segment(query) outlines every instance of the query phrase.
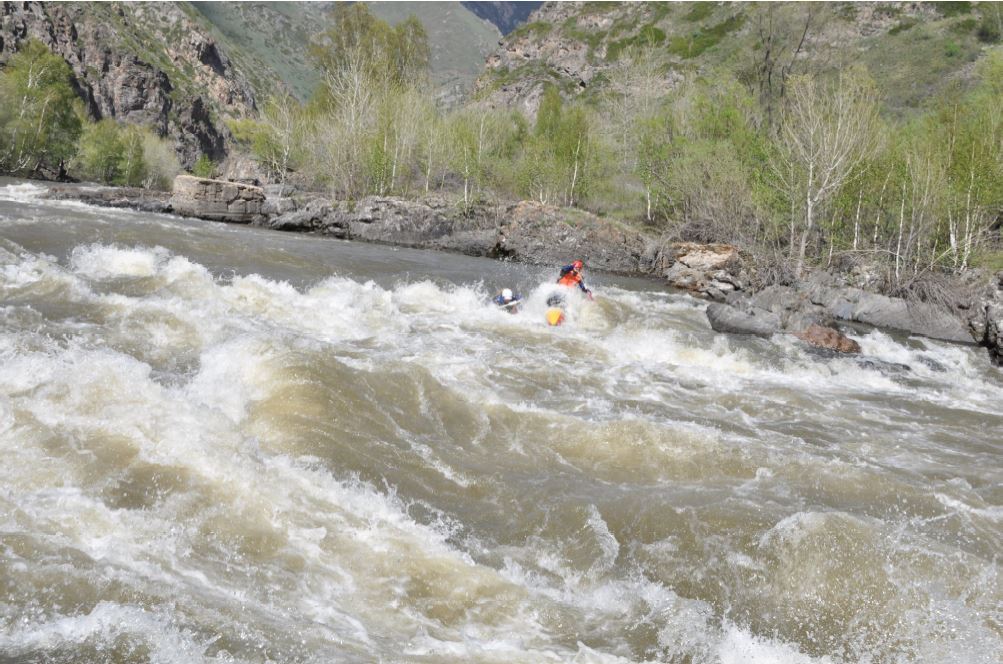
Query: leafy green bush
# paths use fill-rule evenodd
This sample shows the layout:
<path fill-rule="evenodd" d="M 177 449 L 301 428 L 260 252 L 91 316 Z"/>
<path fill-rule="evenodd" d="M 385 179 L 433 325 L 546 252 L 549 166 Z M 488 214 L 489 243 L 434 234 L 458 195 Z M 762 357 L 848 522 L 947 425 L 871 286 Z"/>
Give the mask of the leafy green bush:
<path fill-rule="evenodd" d="M 80 138 L 79 149 L 75 164 L 75 171 L 84 178 L 108 184 L 119 183 L 123 178 L 123 165 L 126 147 L 123 141 L 119 126 L 113 119 L 108 118 L 86 126 Z"/>
<path fill-rule="evenodd" d="M 959 45 L 955 42 L 951 40 L 945 42 L 944 48 L 944 52 L 947 57 L 956 57 L 961 54 L 961 49 Z"/>
<path fill-rule="evenodd" d="M 192 168 L 191 173 L 197 177 L 206 178 L 210 179 L 215 177 L 217 169 L 217 165 L 213 161 L 208 155 L 202 154 L 195 163 Z"/>
<path fill-rule="evenodd" d="M 141 185 L 150 189 L 167 190 L 171 189 L 175 176 L 183 172 L 176 153 L 170 141 L 155 135 L 152 131 L 146 130 L 143 134 L 143 160 L 146 166 L 146 175 Z"/>
<path fill-rule="evenodd" d="M 62 177 L 67 162 L 76 151 L 76 143 L 81 131 L 82 106 L 70 86 L 72 72 L 66 62 L 37 40 L 32 39 L 23 43 L 20 50 L 10 58 L 5 69 L 0 74 L 0 172 L 30 175 L 47 173 Z"/>

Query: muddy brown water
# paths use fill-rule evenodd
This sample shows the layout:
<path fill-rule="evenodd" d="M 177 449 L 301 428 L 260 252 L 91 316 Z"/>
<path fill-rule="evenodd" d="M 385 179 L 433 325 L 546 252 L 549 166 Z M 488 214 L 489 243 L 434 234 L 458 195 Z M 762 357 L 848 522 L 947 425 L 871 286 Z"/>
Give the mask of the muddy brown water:
<path fill-rule="evenodd" d="M 0 660 L 76 662 L 942 662 L 997 663 L 1003 648 L 1003 597 L 998 569 L 1003 539 L 1003 380 L 979 349 L 867 330 L 858 339 L 872 363 L 818 356 L 790 338 L 748 339 L 713 334 L 699 301 L 647 281 L 593 275 L 596 303 L 570 299 L 568 325 L 550 329 L 543 316 L 554 270 L 437 253 L 360 244 L 39 199 L 39 184 L 0 180 Z M 492 293 L 506 285 L 527 295 L 523 312 L 511 316 L 487 304 Z"/>

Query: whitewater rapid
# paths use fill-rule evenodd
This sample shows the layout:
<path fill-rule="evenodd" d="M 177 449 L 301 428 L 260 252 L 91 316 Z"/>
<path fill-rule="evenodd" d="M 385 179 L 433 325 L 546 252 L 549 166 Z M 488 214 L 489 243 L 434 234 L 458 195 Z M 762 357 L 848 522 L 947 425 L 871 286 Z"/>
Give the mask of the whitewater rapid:
<path fill-rule="evenodd" d="M 716 335 L 707 326 L 703 302 L 647 282 L 594 276 L 595 304 L 572 296 L 567 325 L 551 329 L 543 318 L 553 270 L 40 200 L 36 184 L 0 182 L 0 632 L 0 660 L 23 662 L 681 662 L 702 663 L 998 662 L 1003 648 L 1003 597 L 998 560 L 1003 538 L 1001 375 L 977 348 L 861 330 L 862 358 L 822 356 L 789 337 L 754 339 Z M 523 291 L 527 303 L 517 316 L 498 310 L 488 300 L 503 285 Z"/>

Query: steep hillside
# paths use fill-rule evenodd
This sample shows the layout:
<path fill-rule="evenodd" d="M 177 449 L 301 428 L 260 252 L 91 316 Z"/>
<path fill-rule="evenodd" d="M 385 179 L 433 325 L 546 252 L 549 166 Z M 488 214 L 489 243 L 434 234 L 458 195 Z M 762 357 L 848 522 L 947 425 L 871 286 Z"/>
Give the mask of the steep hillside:
<path fill-rule="evenodd" d="M 458 2 L 437 1 L 433 2 L 372 2 L 368 3 L 374 14 L 394 25 L 414 14 L 422 23 L 428 34 L 431 51 L 431 65 L 433 80 L 441 86 L 467 89 L 482 71 L 485 59 L 496 48 L 501 36 L 500 31 L 489 22 L 477 16 Z"/>
<path fill-rule="evenodd" d="M 172 3 L 83 3 L 3 2 L 0 8 L 0 65 L 27 39 L 36 38 L 66 60 L 75 75 L 73 83 L 94 119 L 109 118 L 150 126 L 160 134 L 172 136 L 179 156 L 190 166 L 201 153 L 217 159 L 224 155 L 227 132 L 221 115 L 244 116 L 256 112 L 255 95 L 245 76 L 235 67 L 227 54 L 183 5 Z"/>
<path fill-rule="evenodd" d="M 311 36 L 325 29 L 330 2 L 192 2 L 192 6 L 216 29 L 235 59 L 247 63 L 249 70 L 259 72 L 254 84 L 259 97 L 267 96 L 282 82 L 300 99 L 307 99 L 318 82 L 318 74 L 309 56 Z M 394 25 L 414 13 L 428 32 L 432 55 L 432 81 L 444 88 L 469 89 L 474 79 L 481 73 L 486 56 L 496 47 L 501 34 L 495 27 L 456 2 L 374 2 L 369 4 L 374 14 Z"/>
<path fill-rule="evenodd" d="M 903 113 L 958 81 L 963 82 L 988 44 L 1000 39 L 986 14 L 999 7 L 966 3 L 686 3 L 548 2 L 531 16 L 529 21 L 507 36 L 488 61 L 486 71 L 475 84 L 478 97 L 494 106 L 517 106 L 534 113 L 544 84 L 555 83 L 566 97 L 596 98 L 612 89 L 617 78 L 615 70 L 631 53 L 644 52 L 656 62 L 670 87 L 687 78 L 725 71 L 754 86 L 763 84 L 770 67 L 797 72 L 809 67 L 823 70 L 858 63 L 865 63 L 883 91 L 888 110 Z"/>

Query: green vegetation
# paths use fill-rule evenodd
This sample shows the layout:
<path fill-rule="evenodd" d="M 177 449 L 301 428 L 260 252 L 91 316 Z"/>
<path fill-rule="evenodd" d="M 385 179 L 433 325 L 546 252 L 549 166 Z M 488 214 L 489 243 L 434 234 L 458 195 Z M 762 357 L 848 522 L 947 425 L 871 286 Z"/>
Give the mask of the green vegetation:
<path fill-rule="evenodd" d="M 216 177 L 217 170 L 217 166 L 207 155 L 203 154 L 198 159 L 193 166 L 191 173 L 197 177 L 206 178 L 212 178 Z"/>
<path fill-rule="evenodd" d="M 516 39 L 525 37 L 540 38 L 545 36 L 551 32 L 553 27 L 550 23 L 542 21 L 534 21 L 536 22 L 527 23 L 521 26 L 511 33 L 510 38 Z"/>
<path fill-rule="evenodd" d="M 688 36 L 676 36 L 669 42 L 668 51 L 682 58 L 693 58 L 698 56 L 708 49 L 718 44 L 724 36 L 742 27 L 745 20 L 744 14 L 737 14 L 707 29 L 695 32 Z"/>
<path fill-rule="evenodd" d="M 81 105 L 70 86 L 71 70 L 63 59 L 51 53 L 40 41 L 28 40 L 19 52 L 12 57 L 0 76 L 0 171 L 20 175 L 65 177 L 67 160 L 74 154 L 81 129 Z"/>
<path fill-rule="evenodd" d="M 652 24 L 645 26 L 634 36 L 617 41 L 610 44 L 607 50 L 607 60 L 614 61 L 618 59 L 625 50 L 633 48 L 646 47 L 657 47 L 664 43 L 666 36 L 665 32 Z"/>
<path fill-rule="evenodd" d="M 712 2 L 695 2 L 690 11 L 683 15 L 683 19 L 687 21 L 694 22 L 702 21 L 708 17 L 713 13 L 716 4 Z"/>
<path fill-rule="evenodd" d="M 144 127 L 120 125 L 109 118 L 96 123 L 87 121 L 82 105 L 70 86 L 71 69 L 62 58 L 51 53 L 46 46 L 36 40 L 27 40 L 0 75 L 0 172 L 18 175 L 61 179 L 72 176 L 108 183 L 150 187 L 169 187 L 174 175 L 180 171 L 174 151 L 168 143 Z"/>

